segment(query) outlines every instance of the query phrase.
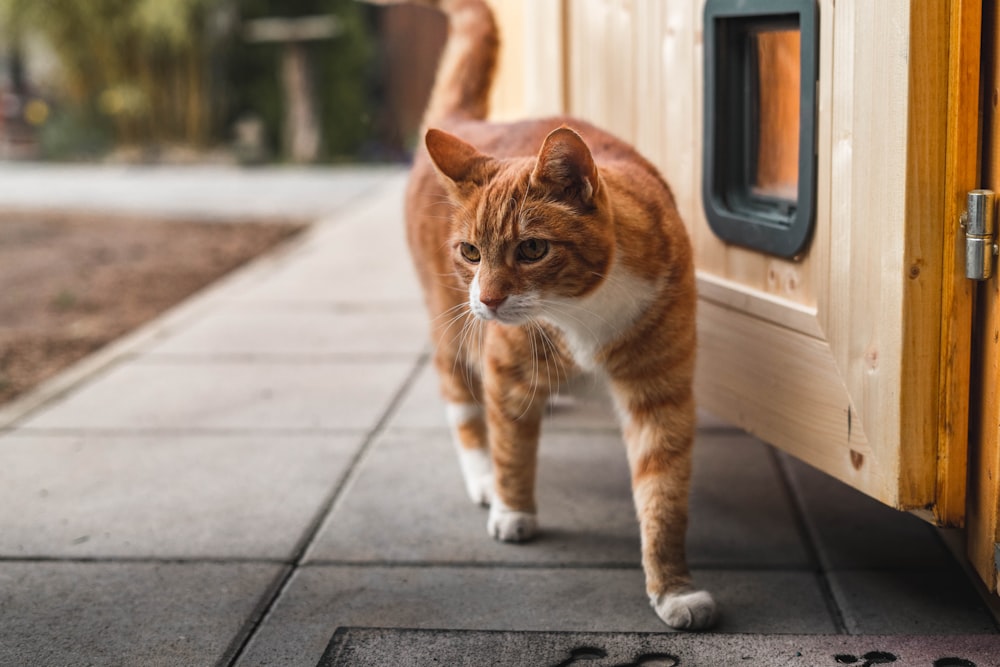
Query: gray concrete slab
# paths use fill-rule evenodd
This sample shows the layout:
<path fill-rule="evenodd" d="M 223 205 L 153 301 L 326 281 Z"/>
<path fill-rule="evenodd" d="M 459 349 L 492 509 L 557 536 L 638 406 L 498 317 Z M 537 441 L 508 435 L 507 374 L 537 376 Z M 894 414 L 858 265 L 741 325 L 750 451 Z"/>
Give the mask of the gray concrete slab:
<path fill-rule="evenodd" d="M 915 516 L 889 508 L 808 465 L 786 455 L 781 455 L 793 488 L 801 503 L 805 521 L 814 537 L 821 561 L 827 569 L 920 568 L 949 568 L 953 566 L 953 559 L 931 525 Z"/>
<path fill-rule="evenodd" d="M 731 567 L 775 567 L 812 569 L 816 567 L 795 515 L 791 498 L 787 494 L 771 448 L 754 438 L 741 432 L 719 432 L 702 429 L 696 436 L 688 544 L 689 558 L 694 566 Z"/>
<path fill-rule="evenodd" d="M 381 439 L 370 449 L 306 556 L 311 561 L 364 562 L 448 562 L 638 564 L 639 540 L 624 449 L 617 434 L 553 432 L 544 435 L 540 448 L 538 491 L 541 535 L 529 544 L 498 543 L 486 534 L 486 510 L 472 505 L 466 495 L 449 435 L 444 431 L 394 433 Z M 771 567 L 807 568 L 812 567 L 768 449 L 748 436 L 702 435 L 697 442 L 688 543 L 689 560 L 694 566 Z"/>
<path fill-rule="evenodd" d="M 423 314 L 418 308 L 370 309 L 356 309 L 331 306 L 325 307 L 263 307 L 245 303 L 229 303 L 147 349 L 152 354 L 220 356 L 263 355 L 301 356 L 396 357 L 413 358 L 427 348 Z"/>
<path fill-rule="evenodd" d="M 234 297 L 240 300 L 270 303 L 341 303 L 370 306 L 379 304 L 403 307 L 423 307 L 423 297 L 408 254 L 403 219 L 403 176 L 397 175 L 388 179 L 375 196 L 350 209 L 350 214 L 335 216 L 325 219 L 310 241 L 297 252 L 293 261 L 254 284 L 249 284 L 243 292 Z"/>
<path fill-rule="evenodd" d="M 920 665 L 944 667 L 970 667 L 993 664 L 1000 647 L 996 636 L 924 637 L 917 638 L 904 636 L 846 637 L 787 635 L 743 635 L 733 636 L 710 634 L 503 632 L 361 628 L 340 628 L 317 667 L 392 665 L 396 667 L 437 664 L 453 667 L 521 667 L 525 665 L 555 665 L 586 664 L 595 667 L 630 665 L 657 665 L 664 667 L 683 665 L 714 666 L 750 664 L 756 667 L 815 667 L 821 665 L 849 664 L 868 665 L 881 664 Z"/>
<path fill-rule="evenodd" d="M 361 430 L 372 429 L 414 366 L 413 362 L 387 361 L 383 363 L 311 360 L 298 361 L 266 360 L 222 362 L 167 361 L 145 358 L 118 365 L 75 392 L 26 420 L 21 426 L 30 429 L 102 430 L 107 429 L 147 430 L 221 430 L 306 431 L 318 429 Z"/>
<path fill-rule="evenodd" d="M 905 634 L 922 635 L 994 633 L 997 627 L 988 609 L 978 596 L 963 572 L 956 567 L 949 570 L 937 568 L 931 570 L 915 569 L 839 570 L 828 573 L 831 588 L 842 614 L 847 631 L 853 634 Z M 1000 660 L 1000 649 L 996 655 Z"/>
<path fill-rule="evenodd" d="M 233 436 L 229 437 L 130 435 L 35 437 L 11 433 L 0 439 L 0 558 L 114 558 L 291 559 L 363 441 L 363 436 Z"/>
<path fill-rule="evenodd" d="M 541 535 L 529 544 L 499 543 L 486 533 L 487 510 L 472 504 L 467 497 L 449 434 L 441 430 L 422 437 L 407 435 L 384 437 L 371 448 L 307 553 L 307 561 L 389 562 L 594 563 L 639 565 L 638 529 L 629 488 L 629 475 L 625 455 L 616 437 L 585 434 L 553 434 L 541 443 L 538 489 Z"/>
<path fill-rule="evenodd" d="M 373 193 L 388 179 L 399 176 L 402 167 L 274 167 L 244 168 L 226 165 L 195 165 L 161 166 L 24 163 L 0 163 L 0 181 L 5 185 L 0 191 L 0 208 L 129 214 L 152 214 L 158 217 L 192 217 L 224 220 L 236 218 L 295 218 L 311 220 L 334 212 L 366 195 Z"/>
<path fill-rule="evenodd" d="M 290 264 L 278 271 L 268 281 L 246 286 L 246 290 L 236 298 L 252 302 L 315 303 L 387 304 L 406 308 L 423 302 L 416 279 L 404 278 L 397 273 L 383 272 L 372 272 L 361 279 L 358 274 L 365 269 L 363 258 L 339 263 L 331 263 L 322 257 Z"/>
<path fill-rule="evenodd" d="M 310 667 L 316 665 L 336 627 L 351 625 L 387 627 L 526 630 L 667 632 L 646 601 L 640 569 L 599 568 L 353 567 L 316 566 L 299 569 L 239 661 L 239 667 L 271 665 Z M 767 571 L 706 571 L 695 572 L 696 582 L 715 592 L 722 611 L 719 632 L 828 633 L 834 631 L 818 586 L 810 573 Z"/>
<path fill-rule="evenodd" d="M 0 563 L 0 664 L 14 666 L 90 665 L 97 667 L 132 665 L 147 667 L 208 666 L 225 663 L 242 636 L 247 622 L 262 611 L 262 606 L 283 572 L 282 565 L 245 563 L 1 562 Z"/>

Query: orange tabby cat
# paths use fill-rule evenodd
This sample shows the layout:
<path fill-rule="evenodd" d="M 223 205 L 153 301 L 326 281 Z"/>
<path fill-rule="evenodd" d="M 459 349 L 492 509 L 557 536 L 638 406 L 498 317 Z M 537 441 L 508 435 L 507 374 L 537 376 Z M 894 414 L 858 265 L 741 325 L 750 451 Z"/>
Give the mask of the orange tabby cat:
<path fill-rule="evenodd" d="M 483 0 L 443 0 L 435 2 L 450 18 L 450 34 L 425 118 L 427 148 L 416 156 L 407 195 L 408 239 L 432 319 L 436 366 L 469 495 L 474 502 L 489 505 L 488 532 L 499 541 L 529 540 L 538 530 L 534 487 L 540 424 L 548 396 L 573 374 L 585 369 L 607 378 L 620 414 L 642 539 L 642 559 L 650 600 L 663 621 L 674 628 L 701 629 L 711 625 L 717 612 L 710 594 L 692 589 L 684 551 L 695 416 L 692 391 L 695 344 L 695 287 L 690 245 L 669 189 L 654 167 L 624 142 L 589 124 L 568 117 L 501 124 L 484 121 L 499 42 L 493 16 Z"/>

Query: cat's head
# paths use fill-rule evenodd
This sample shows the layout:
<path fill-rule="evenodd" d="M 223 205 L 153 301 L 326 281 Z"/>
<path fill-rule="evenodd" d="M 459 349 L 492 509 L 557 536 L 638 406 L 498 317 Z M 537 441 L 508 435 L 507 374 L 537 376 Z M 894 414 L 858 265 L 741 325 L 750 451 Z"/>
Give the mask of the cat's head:
<path fill-rule="evenodd" d="M 450 222 L 453 226 L 449 244 L 456 271 L 469 290 L 469 308 L 479 318 L 515 325 L 527 322 L 568 299 L 576 299 L 591 292 L 603 281 L 614 253 L 614 233 L 608 210 L 606 190 L 586 142 L 574 131 L 563 126 L 548 134 L 535 157 L 502 159 L 488 156 L 455 136 L 439 130 L 429 129 L 426 138 L 427 149 L 455 206 Z"/>

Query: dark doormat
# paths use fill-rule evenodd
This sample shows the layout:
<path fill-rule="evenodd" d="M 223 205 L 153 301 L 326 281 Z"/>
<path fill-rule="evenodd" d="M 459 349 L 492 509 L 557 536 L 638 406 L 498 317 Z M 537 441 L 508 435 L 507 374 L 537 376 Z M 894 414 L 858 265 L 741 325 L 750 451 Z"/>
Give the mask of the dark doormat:
<path fill-rule="evenodd" d="M 662 634 L 644 633 L 586 633 L 338 628 L 317 667 L 365 666 L 530 667 L 727 667 L 732 665 L 754 667 L 788 666 L 803 667 L 873 666 L 891 664 L 908 667 L 1000 667 L 1000 635 L 903 636 Z"/>

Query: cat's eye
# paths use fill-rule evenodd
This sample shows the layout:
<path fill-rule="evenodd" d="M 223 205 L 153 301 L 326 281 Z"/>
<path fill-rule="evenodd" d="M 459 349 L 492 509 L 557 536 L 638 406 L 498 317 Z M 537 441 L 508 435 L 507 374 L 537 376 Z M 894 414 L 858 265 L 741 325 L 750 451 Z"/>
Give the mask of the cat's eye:
<path fill-rule="evenodd" d="M 481 257 L 481 253 L 477 247 L 471 244 L 464 242 L 462 242 L 459 247 L 462 256 L 468 261 L 474 263 L 478 263 Z"/>
<path fill-rule="evenodd" d="M 531 262 L 540 260 L 546 255 L 549 249 L 549 245 L 547 241 L 536 239 L 527 239 L 519 244 L 517 251 L 519 260 Z"/>

